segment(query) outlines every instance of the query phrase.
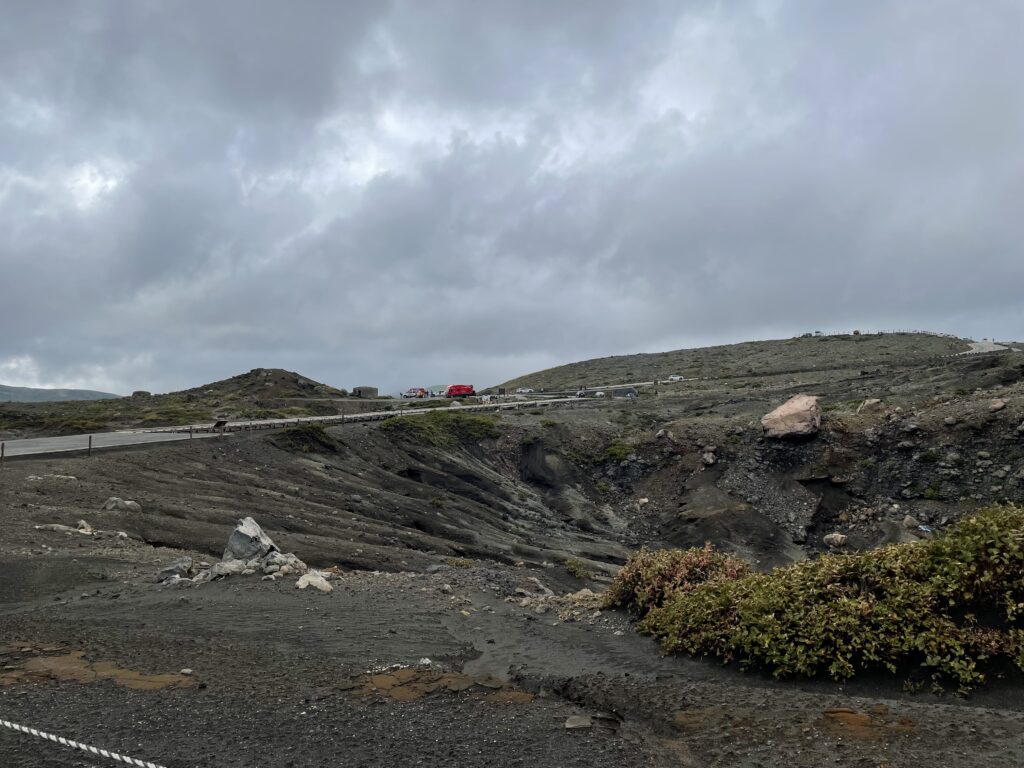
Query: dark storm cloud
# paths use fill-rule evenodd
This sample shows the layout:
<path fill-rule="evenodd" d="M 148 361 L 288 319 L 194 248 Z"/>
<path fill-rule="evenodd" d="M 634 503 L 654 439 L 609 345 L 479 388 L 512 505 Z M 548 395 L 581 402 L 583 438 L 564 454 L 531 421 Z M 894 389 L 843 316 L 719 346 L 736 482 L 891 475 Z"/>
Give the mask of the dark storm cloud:
<path fill-rule="evenodd" d="M 276 3 L 241 1 L 195 4 L 160 2 L 7 3 L 0 31 L 0 276 L 4 330 L 0 338 L 0 378 L 4 383 L 81 385 L 123 391 L 190 386 L 258 366 L 282 366 L 342 386 L 373 382 L 387 388 L 459 380 L 485 385 L 526 371 L 586 357 L 790 334 L 815 329 L 918 327 L 982 336 L 1024 337 L 1021 199 L 1024 193 L 1024 12 L 1018 2 L 718 3 Z"/>

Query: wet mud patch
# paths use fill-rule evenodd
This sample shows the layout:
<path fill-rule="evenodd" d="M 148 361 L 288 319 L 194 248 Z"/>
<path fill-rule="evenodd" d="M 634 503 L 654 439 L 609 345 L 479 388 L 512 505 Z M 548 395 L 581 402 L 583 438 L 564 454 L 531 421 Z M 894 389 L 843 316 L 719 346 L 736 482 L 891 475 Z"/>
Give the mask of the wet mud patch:
<path fill-rule="evenodd" d="M 469 697 L 500 703 L 513 703 L 524 704 L 532 701 L 536 695 L 517 688 L 510 684 L 489 676 L 474 676 L 458 673 L 419 669 L 411 667 L 360 676 L 352 681 L 349 690 L 354 696 L 383 696 L 399 702 L 416 701 L 433 694 L 454 693 L 466 693 Z"/>
<path fill-rule="evenodd" d="M 909 732 L 913 727 L 913 722 L 909 717 L 903 716 L 896 719 L 889 718 L 888 708 L 880 704 L 866 713 L 847 708 L 833 708 L 825 710 L 819 724 L 825 730 L 839 736 L 868 741 L 886 739 L 893 735 Z"/>
<path fill-rule="evenodd" d="M 118 667 L 114 662 L 86 660 L 84 651 L 73 651 L 57 655 L 42 655 L 65 649 L 58 646 L 47 646 L 35 648 L 30 646 L 7 646 L 0 649 L 0 658 L 5 662 L 0 669 L 0 686 L 7 686 L 23 683 L 61 681 L 92 683 L 109 680 L 119 686 L 135 690 L 153 691 L 169 688 L 186 688 L 192 686 L 194 680 L 190 676 L 178 673 L 146 674 Z"/>

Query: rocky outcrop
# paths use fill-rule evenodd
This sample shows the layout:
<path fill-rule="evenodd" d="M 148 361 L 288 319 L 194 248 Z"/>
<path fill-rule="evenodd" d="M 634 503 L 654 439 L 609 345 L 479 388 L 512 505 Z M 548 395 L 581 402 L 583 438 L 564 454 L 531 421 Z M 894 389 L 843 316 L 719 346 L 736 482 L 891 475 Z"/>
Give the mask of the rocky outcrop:
<path fill-rule="evenodd" d="M 177 586 L 196 585 L 230 576 L 261 574 L 267 580 L 276 580 L 292 575 L 301 577 L 309 572 L 315 574 L 300 587 L 311 586 L 329 593 L 330 588 L 325 590 L 319 581 L 327 578 L 327 572 L 310 572 L 306 564 L 293 553 L 282 553 L 252 517 L 241 519 L 230 536 L 222 560 L 207 568 L 194 572 L 192 559 L 188 557 L 181 558 L 160 571 L 157 577 L 158 582 Z"/>
<path fill-rule="evenodd" d="M 817 397 L 809 395 L 796 395 L 763 417 L 761 421 L 766 436 L 774 438 L 783 438 L 809 436 L 817 433 L 820 428 L 821 414 Z"/>

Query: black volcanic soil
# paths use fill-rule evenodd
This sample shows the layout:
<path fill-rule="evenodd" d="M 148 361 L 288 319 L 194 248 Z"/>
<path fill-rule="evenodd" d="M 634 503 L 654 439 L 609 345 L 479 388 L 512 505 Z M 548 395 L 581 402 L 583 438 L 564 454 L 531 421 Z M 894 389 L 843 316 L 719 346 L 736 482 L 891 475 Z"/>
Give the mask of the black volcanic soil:
<path fill-rule="evenodd" d="M 856 370 L 842 369 L 685 383 L 642 394 L 639 402 L 586 402 L 570 409 L 504 415 L 497 439 L 465 440 L 443 448 L 387 434 L 376 425 L 256 434 L 78 458 L 13 461 L 0 471 L 0 717 L 169 766 L 713 766 L 1004 766 L 1024 762 L 1024 686 L 1018 674 L 997 675 L 970 698 L 904 691 L 901 677 L 864 677 L 843 685 L 825 681 L 779 681 L 694 659 L 662 657 L 621 612 L 605 611 L 583 588 L 599 591 L 628 553 L 638 547 L 716 543 L 764 568 L 821 553 L 826 532 L 843 531 L 854 548 L 930 535 L 902 524 L 906 514 L 937 530 L 982 504 L 1024 497 L 1024 398 L 1021 357 L 1015 353 Z M 341 570 L 330 595 L 243 575 L 196 587 L 175 588 L 154 584 L 155 571 L 183 553 L 214 562 L 238 517 L 255 517 L 279 545 L 314 566 Z M 761 438 L 757 418 L 798 390 L 823 395 L 824 429 L 815 439 L 788 443 Z M 100 760 L 0 729 L 0 766 L 99 766 Z M 139 501 L 142 513 L 97 511 L 108 495 Z M 102 532 L 93 536 L 37 529 L 36 525 L 75 525 L 80 519 Z M 590 715 L 590 729 L 565 729 L 567 717 Z M 567 559 L 591 575 L 583 580 L 568 573 Z M 883 402 L 856 413 L 868 396 Z"/>

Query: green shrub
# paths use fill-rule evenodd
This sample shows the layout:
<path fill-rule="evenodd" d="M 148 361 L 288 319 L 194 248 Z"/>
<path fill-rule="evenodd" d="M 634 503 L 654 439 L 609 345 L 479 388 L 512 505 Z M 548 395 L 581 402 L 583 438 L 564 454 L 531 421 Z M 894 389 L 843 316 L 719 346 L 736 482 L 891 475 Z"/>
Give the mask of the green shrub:
<path fill-rule="evenodd" d="M 642 615 L 677 595 L 690 591 L 699 585 L 718 579 L 736 579 L 749 573 L 750 567 L 740 558 L 714 550 L 709 542 L 703 548 L 679 549 L 650 551 L 643 549 L 631 556 L 617 575 L 604 597 L 608 607 L 625 607 Z"/>
<path fill-rule="evenodd" d="M 633 452 L 633 448 L 629 444 L 619 440 L 615 440 L 603 451 L 602 458 L 605 461 L 624 461 Z"/>
<path fill-rule="evenodd" d="M 1024 668 L 1024 630 L 1024 509 L 1012 505 L 987 508 L 931 541 L 896 545 L 853 555 L 830 555 L 780 568 L 769 574 L 752 573 L 738 578 L 714 578 L 689 589 L 672 590 L 656 579 L 662 571 L 618 578 L 612 589 L 630 586 L 636 606 L 649 608 L 638 628 L 660 640 L 665 651 L 714 656 L 725 662 L 738 661 L 745 667 L 766 669 L 778 677 L 827 675 L 845 680 L 861 670 L 883 668 L 892 672 L 916 668 L 930 675 L 934 685 L 951 680 L 964 691 L 985 681 L 985 667 L 1004 660 Z M 630 599 L 610 596 L 612 604 L 627 604 Z"/>
<path fill-rule="evenodd" d="M 495 416 L 444 410 L 423 414 L 389 418 L 381 422 L 380 428 L 391 436 L 437 447 L 451 447 L 460 442 L 468 442 L 498 437 L 497 420 Z"/>
<path fill-rule="evenodd" d="M 572 576 L 578 579 L 589 579 L 592 575 L 589 570 L 587 570 L 583 562 L 575 558 L 568 558 L 563 564 L 567 572 Z"/>

